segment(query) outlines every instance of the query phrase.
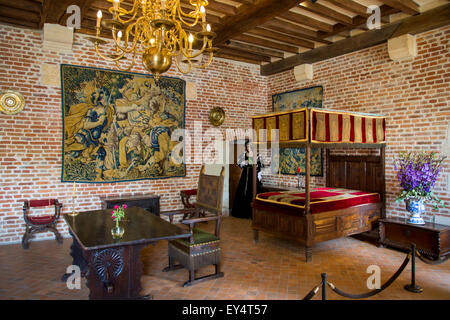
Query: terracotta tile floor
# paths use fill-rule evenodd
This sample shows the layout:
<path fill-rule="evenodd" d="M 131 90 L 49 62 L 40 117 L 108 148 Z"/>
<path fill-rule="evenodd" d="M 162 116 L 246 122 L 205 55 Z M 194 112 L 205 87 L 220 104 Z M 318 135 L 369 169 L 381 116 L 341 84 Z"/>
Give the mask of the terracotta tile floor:
<path fill-rule="evenodd" d="M 178 270 L 165 273 L 161 271 L 167 264 L 167 242 L 163 241 L 144 249 L 141 257 L 144 263 L 144 275 L 141 279 L 143 289 L 141 293 L 153 295 L 154 299 L 219 299 L 224 300 L 247 299 L 268 300 L 283 299 L 302 299 L 310 289 L 321 282 L 321 273 L 326 272 L 329 280 L 342 290 L 351 293 L 367 292 L 366 281 L 369 275 L 365 272 L 369 265 L 378 265 L 381 269 L 381 282 L 384 283 L 401 265 L 405 257 L 405 253 L 387 249 L 378 248 L 372 244 L 349 237 L 322 243 L 314 246 L 312 263 L 304 263 L 304 248 L 298 244 L 261 233 L 259 243 L 255 245 L 252 239 L 251 221 L 229 217 L 224 217 L 222 225 L 221 233 L 222 243 L 222 267 L 225 277 L 185 288 L 181 287 L 188 275 L 186 270 Z M 83 279 L 81 289 L 69 290 L 60 278 L 72 261 L 69 253 L 72 239 L 64 239 L 64 243 L 60 246 L 53 240 L 31 242 L 30 249 L 24 251 L 20 244 L 0 246 L 0 299 L 87 299 L 89 293 Z M 423 289 L 423 293 L 415 294 L 404 290 L 403 285 L 410 283 L 410 264 L 391 287 L 370 299 L 450 299 L 450 262 L 435 266 L 427 265 L 417 259 L 416 268 L 416 281 Z M 345 299 L 328 290 L 327 299 Z M 213 269 L 208 267 L 197 275 Z M 205 228 L 212 228 L 214 224 L 207 224 Z M 313 299 L 320 299 L 320 291 Z"/>

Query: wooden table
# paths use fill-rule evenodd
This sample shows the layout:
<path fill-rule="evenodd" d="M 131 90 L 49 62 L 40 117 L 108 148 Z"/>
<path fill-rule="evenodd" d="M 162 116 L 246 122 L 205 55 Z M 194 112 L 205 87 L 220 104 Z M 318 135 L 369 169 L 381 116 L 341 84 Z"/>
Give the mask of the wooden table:
<path fill-rule="evenodd" d="M 425 225 L 417 225 L 407 223 L 407 219 L 397 218 L 379 219 L 380 225 L 379 231 L 380 233 L 380 246 L 389 246 L 400 249 L 407 250 L 411 247 L 411 243 L 415 243 L 419 252 L 433 259 L 438 259 L 445 256 L 450 253 L 450 227 L 448 226 L 432 223 L 425 223 Z"/>
<path fill-rule="evenodd" d="M 155 194 L 144 194 L 142 195 L 132 195 L 110 196 L 101 196 L 100 198 L 102 205 L 102 209 L 112 209 L 116 205 L 120 205 L 127 204 L 128 207 L 134 207 L 132 206 L 140 207 L 158 216 L 160 215 L 160 196 Z"/>
<path fill-rule="evenodd" d="M 125 220 L 123 224 L 125 232 L 122 238 L 117 240 L 112 238 L 111 231 L 114 225 L 111 216 L 112 209 L 83 212 L 74 217 L 64 215 L 64 219 L 68 225 L 70 233 L 73 238 L 73 242 L 70 253 L 73 258 L 73 265 L 78 265 L 81 271 L 81 275 L 87 278 L 87 282 L 90 292 L 89 299 L 122 299 L 151 298 L 150 296 L 140 297 L 141 286 L 140 279 L 143 272 L 143 266 L 140 258 L 141 250 L 149 244 L 162 240 L 170 240 L 178 238 L 185 238 L 190 236 L 189 232 L 178 227 L 153 214 L 139 207 L 132 207 L 125 210 Z M 65 274 L 63 280 L 70 276 Z"/>

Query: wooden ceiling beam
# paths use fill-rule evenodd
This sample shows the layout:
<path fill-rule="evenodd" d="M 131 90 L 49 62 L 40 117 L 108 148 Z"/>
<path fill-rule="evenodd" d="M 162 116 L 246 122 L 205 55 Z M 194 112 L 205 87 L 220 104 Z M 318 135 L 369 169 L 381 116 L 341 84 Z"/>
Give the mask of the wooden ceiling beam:
<path fill-rule="evenodd" d="M 222 27 L 218 30 L 216 32 L 218 36 L 214 41 L 214 46 L 223 43 L 227 40 L 234 38 L 237 35 L 241 34 L 258 26 L 271 19 L 280 13 L 289 9 L 297 5 L 299 0 L 255 0 L 253 4 L 243 4 L 237 8 L 237 13 L 234 15 L 225 17 L 222 22 Z"/>
<path fill-rule="evenodd" d="M 9 24 L 14 25 L 18 25 L 26 27 L 34 28 L 34 29 L 38 28 L 38 23 L 29 21 L 27 20 L 18 19 L 2 16 L 2 12 L 0 7 L 0 22 L 8 23 Z"/>
<path fill-rule="evenodd" d="M 262 27 L 278 32 L 285 33 L 292 36 L 305 39 L 322 43 L 327 44 L 333 43 L 332 42 L 325 40 L 321 37 L 320 37 L 318 32 L 309 29 L 303 28 L 297 25 L 280 20 L 275 18 L 265 23 Z"/>
<path fill-rule="evenodd" d="M 247 35 L 238 35 L 233 38 L 233 40 L 237 40 L 243 42 L 256 45 L 267 48 L 293 53 L 298 53 L 299 51 L 298 47 L 291 46 L 286 44 L 278 43 L 264 39 L 259 38 Z"/>
<path fill-rule="evenodd" d="M 211 0 L 209 0 L 207 6 L 205 6 L 206 12 L 206 18 L 210 15 L 212 10 L 216 15 L 218 14 L 221 15 L 235 15 L 237 11 L 236 7 L 231 5 Z M 195 7 L 191 5 L 189 0 L 181 0 L 181 5 L 186 8 L 193 9 L 194 11 Z"/>
<path fill-rule="evenodd" d="M 238 61 L 247 63 L 252 64 L 261 65 L 261 61 L 259 60 L 253 59 L 249 59 L 237 56 L 232 54 L 220 52 L 220 51 L 214 56 L 216 57 L 225 59 L 230 60 Z"/>
<path fill-rule="evenodd" d="M 251 53 L 244 51 L 225 47 L 224 45 L 221 45 L 219 50 L 216 55 L 217 56 L 226 58 L 231 57 L 244 59 L 246 60 L 239 60 L 242 61 L 253 61 L 253 63 L 259 64 L 262 62 L 270 62 L 271 58 L 268 56 L 264 56 L 257 54 Z"/>
<path fill-rule="evenodd" d="M 72 0 L 61 0 L 57 1 L 47 0 L 43 0 L 43 10 L 45 10 L 44 15 L 43 13 L 44 18 L 44 21 L 41 21 L 41 24 L 48 23 L 52 23 L 56 24 L 60 23 L 63 16 L 66 12 L 67 9 L 69 5 L 75 4 L 79 5 L 79 0 L 74 3 L 74 1 Z"/>
<path fill-rule="evenodd" d="M 286 35 L 281 33 L 258 27 L 246 32 L 251 35 L 255 35 L 283 42 L 297 46 L 305 48 L 313 49 L 315 46 L 314 42 L 309 41 L 291 36 Z"/>
<path fill-rule="evenodd" d="M 261 55 L 263 56 L 280 58 L 284 58 L 284 53 L 279 51 L 260 47 L 239 42 L 232 40 L 228 40 L 225 47 L 228 48 L 235 49 Z"/>
<path fill-rule="evenodd" d="M 92 3 L 96 0 L 76 0 L 80 4 L 76 4 L 81 8 L 81 14 L 82 20 L 87 13 L 90 9 L 92 5 Z M 63 15 L 61 22 L 65 23 L 69 16 L 70 15 L 65 12 Z"/>
<path fill-rule="evenodd" d="M 357 2 L 350 0 L 325 0 L 328 2 L 338 7 L 357 14 L 363 17 L 368 17 L 367 11 L 367 7 Z"/>
<path fill-rule="evenodd" d="M 249 4 L 251 5 L 255 2 L 252 0 L 233 0 L 231 1 L 236 2 L 240 4 Z"/>
<path fill-rule="evenodd" d="M 47 17 L 50 7 L 51 1 L 49 0 L 43 0 L 40 14 L 39 29 L 42 29 L 46 21 Z"/>
<path fill-rule="evenodd" d="M 378 30 L 368 31 L 362 34 L 353 37 L 338 41 L 330 45 L 321 47 L 302 53 L 296 55 L 277 62 L 272 63 L 261 68 L 261 75 L 265 76 L 270 75 L 291 69 L 297 65 L 314 63 L 332 58 L 338 56 L 356 51 L 376 45 L 388 40 L 399 26 L 397 24 Z"/>
<path fill-rule="evenodd" d="M 69 15 L 67 13 L 67 8 L 71 5 L 78 5 L 81 9 L 81 15 L 82 19 L 88 11 L 92 4 L 93 4 L 94 0 L 60 0 L 56 1 L 48 0 L 43 0 L 41 13 L 40 28 L 42 28 L 45 23 L 51 23 L 65 25 L 67 19 Z"/>
<path fill-rule="evenodd" d="M 41 5 L 37 2 L 32 1 L 28 0 L 17 0 L 13 1 L 9 0 L 0 0 L 0 5 L 17 9 L 34 12 L 39 13 L 40 13 L 41 9 Z"/>
<path fill-rule="evenodd" d="M 310 1 L 302 1 L 299 7 L 310 12 L 314 13 L 323 17 L 335 20 L 346 25 L 351 25 L 352 23 L 352 18 L 346 15 L 340 13 L 334 10 L 322 5 L 317 3 L 313 3 Z"/>
<path fill-rule="evenodd" d="M 383 3 L 393 8 L 395 8 L 407 14 L 414 15 L 420 13 L 419 5 L 414 2 L 415 1 L 409 0 L 403 0 L 399 1 L 393 0 L 381 0 Z"/>
<path fill-rule="evenodd" d="M 318 36 L 323 39 L 332 36 L 339 34 L 343 32 L 349 31 L 353 29 L 366 29 L 367 31 L 367 18 L 360 16 L 355 16 L 352 21 L 352 25 L 348 26 L 349 25 L 337 24 L 333 27 L 333 32 L 329 33 L 319 31 Z M 384 5 L 380 7 L 381 15 L 383 17 L 385 17 L 391 14 L 398 13 L 399 11 L 400 10 Z"/>
<path fill-rule="evenodd" d="M 292 12 L 290 11 L 286 11 L 276 16 L 282 18 L 295 23 L 302 25 L 308 26 L 312 28 L 327 32 L 332 32 L 333 30 L 333 26 L 331 25 L 317 20 L 301 14 Z"/>
<path fill-rule="evenodd" d="M 38 24 L 40 21 L 40 14 L 36 12 L 26 11 L 19 9 L 9 7 L 1 6 L 0 7 L 0 14 L 4 17 L 25 21 L 27 21 Z"/>
<path fill-rule="evenodd" d="M 401 21 L 401 23 L 399 27 L 394 34 L 393 37 L 397 37 L 408 33 L 413 35 L 435 29 L 440 27 L 445 26 L 450 24 L 450 3 L 445 5 L 441 6 L 422 13 L 419 15 L 409 17 Z"/>
<path fill-rule="evenodd" d="M 371 30 L 350 38 L 338 41 L 328 46 L 325 46 L 302 53 L 261 67 L 261 75 L 266 76 L 288 70 L 298 65 L 309 63 L 314 63 L 370 47 L 386 42 L 388 39 L 406 34 L 415 34 L 424 32 L 438 28 L 450 24 L 450 3 L 423 13 L 419 15 L 410 17 L 403 20 L 386 25 L 379 29 Z"/>
<path fill-rule="evenodd" d="M 208 0 L 208 4 L 205 8 L 207 14 L 209 8 L 220 13 L 222 13 L 228 15 L 235 15 L 237 12 L 237 10 L 235 6 L 223 3 L 213 0 Z"/>

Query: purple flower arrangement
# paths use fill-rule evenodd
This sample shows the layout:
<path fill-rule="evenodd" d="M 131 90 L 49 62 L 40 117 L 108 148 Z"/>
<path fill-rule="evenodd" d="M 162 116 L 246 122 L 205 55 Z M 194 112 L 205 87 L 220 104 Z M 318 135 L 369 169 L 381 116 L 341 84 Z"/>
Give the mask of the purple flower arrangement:
<path fill-rule="evenodd" d="M 428 201 L 433 203 L 436 210 L 439 204 L 444 207 L 443 203 L 437 196 L 433 194 L 432 190 L 435 184 L 443 161 L 446 157 L 440 157 L 434 152 L 418 152 L 414 151 L 412 152 L 400 152 L 397 158 L 394 159 L 394 168 L 397 172 L 397 178 L 403 190 L 400 193 L 396 199 L 396 201 L 401 201 L 410 199 L 414 199 Z"/>

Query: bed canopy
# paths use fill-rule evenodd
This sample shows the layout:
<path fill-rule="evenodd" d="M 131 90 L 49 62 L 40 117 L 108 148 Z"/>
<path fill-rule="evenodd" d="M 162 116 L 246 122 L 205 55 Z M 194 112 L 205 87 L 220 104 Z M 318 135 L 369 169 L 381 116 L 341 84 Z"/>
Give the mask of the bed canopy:
<path fill-rule="evenodd" d="M 386 141 L 385 132 L 385 117 L 381 115 L 352 112 L 338 111 L 329 109 L 309 108 L 304 108 L 287 111 L 260 115 L 252 117 L 252 127 L 257 133 L 255 141 L 258 143 L 277 141 L 286 146 L 307 145 L 331 147 L 331 146 L 342 147 L 351 147 L 378 148 L 383 147 Z M 278 129 L 278 136 L 272 137 L 272 129 Z"/>

